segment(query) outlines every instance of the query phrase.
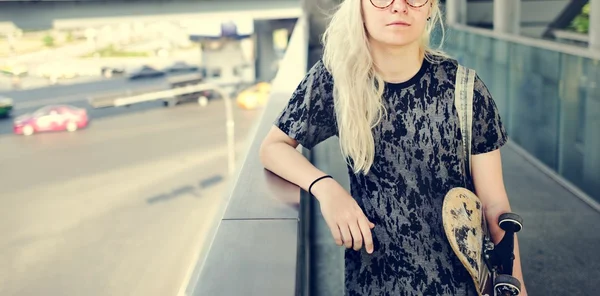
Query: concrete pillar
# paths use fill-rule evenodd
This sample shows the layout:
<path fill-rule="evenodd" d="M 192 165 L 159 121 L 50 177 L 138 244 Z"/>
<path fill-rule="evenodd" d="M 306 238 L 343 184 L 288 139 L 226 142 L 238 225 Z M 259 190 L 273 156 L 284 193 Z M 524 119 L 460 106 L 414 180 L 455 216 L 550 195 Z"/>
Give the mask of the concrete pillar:
<path fill-rule="evenodd" d="M 309 25 L 309 50 L 308 65 L 309 69 L 322 55 L 322 47 L 321 38 L 329 22 L 327 12 L 331 12 L 344 0 L 303 0 L 303 9 L 308 17 Z"/>
<path fill-rule="evenodd" d="M 454 25 L 458 23 L 458 0 L 446 0 L 445 6 L 446 22 L 450 25 Z"/>
<path fill-rule="evenodd" d="M 589 35 L 589 47 L 597 50 L 600 50 L 600 1 L 596 0 L 594 1 L 590 1 L 590 12 Z"/>
<path fill-rule="evenodd" d="M 277 55 L 275 51 L 273 39 L 273 31 L 269 20 L 259 20 L 254 22 L 255 33 L 256 59 L 255 63 L 256 79 L 259 81 L 271 81 L 275 76 L 277 68 L 276 66 L 277 60 Z"/>
<path fill-rule="evenodd" d="M 467 0 L 447 0 L 445 6 L 446 21 L 450 25 L 458 24 L 467 25 Z"/>
<path fill-rule="evenodd" d="M 520 35 L 521 8 L 521 0 L 494 0 L 494 18 L 493 25 L 494 31 L 500 33 L 513 34 Z"/>

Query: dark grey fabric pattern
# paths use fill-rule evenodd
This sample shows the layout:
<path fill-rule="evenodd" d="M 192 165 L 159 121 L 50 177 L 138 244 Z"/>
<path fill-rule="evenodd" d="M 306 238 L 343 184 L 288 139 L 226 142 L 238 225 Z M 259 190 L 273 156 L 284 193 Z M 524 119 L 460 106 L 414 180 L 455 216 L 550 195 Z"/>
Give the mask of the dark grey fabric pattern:
<path fill-rule="evenodd" d="M 367 175 L 356 174 L 348 167 L 352 195 L 375 226 L 373 230 L 375 249 L 373 255 L 363 251 L 345 250 L 345 295 L 476 295 L 471 279 L 450 248 L 442 228 L 441 211 L 443 198 L 451 188 L 459 186 L 473 190 L 471 179 L 463 175 L 465 161 L 462 157 L 461 136 L 457 112 L 454 106 L 454 89 L 457 61 L 448 59 L 432 63 L 425 61 L 417 74 L 405 83 L 386 83 L 384 102 L 389 114 L 373 129 L 376 151 L 373 165 Z M 333 95 L 333 79 L 320 60 L 311 69 L 292 96 L 288 105 L 275 120 L 275 125 L 306 148 L 311 148 L 328 138 L 337 135 Z M 496 106 L 485 84 L 476 76 L 474 95 L 472 155 L 488 152 L 500 148 L 508 139 Z"/>

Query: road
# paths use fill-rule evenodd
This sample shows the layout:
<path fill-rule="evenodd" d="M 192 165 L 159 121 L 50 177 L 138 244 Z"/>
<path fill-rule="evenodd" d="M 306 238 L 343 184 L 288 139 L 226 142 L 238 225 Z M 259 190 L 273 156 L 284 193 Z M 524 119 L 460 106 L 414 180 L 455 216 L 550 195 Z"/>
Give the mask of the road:
<path fill-rule="evenodd" d="M 165 89 L 169 87 L 165 78 L 158 78 L 144 79 L 131 81 L 125 78 L 117 78 L 67 85 L 59 85 L 48 87 L 19 91 L 15 91 L 1 92 L 0 94 L 8 97 L 13 98 L 15 107 L 13 117 L 26 113 L 31 112 L 43 106 L 51 104 L 67 104 L 87 108 L 90 115 L 93 120 L 144 111 L 161 107 L 162 103 L 157 101 L 139 104 L 124 108 L 91 109 L 87 101 L 87 97 L 95 95 L 118 92 L 129 90 L 136 90 L 153 88 L 154 89 L 158 88 Z M 12 132 L 11 119 L 0 119 L 0 135 L 7 134 Z"/>
<path fill-rule="evenodd" d="M 117 77 L 109 79 L 98 78 L 94 80 L 73 84 L 57 85 L 30 89 L 22 90 L 17 90 L 0 92 L 0 94 L 14 99 L 15 103 L 15 108 L 20 109 L 40 106 L 46 104 L 63 103 L 67 103 L 79 101 L 85 101 L 88 96 L 130 89 L 137 89 L 155 86 L 167 88 L 167 79 L 163 77 L 134 80 L 130 80 L 122 77 Z"/>
<path fill-rule="evenodd" d="M 0 179 L 2 192 L 0 202 L 0 295 L 121 295 L 176 295 L 188 276 L 208 230 L 224 193 L 227 167 L 223 101 L 214 101 L 205 108 L 192 104 L 163 109 L 156 103 L 117 109 L 91 110 L 93 120 L 89 128 L 72 133 L 52 133 L 23 137 L 6 133 L 10 128 L 10 121 L 0 121 Z M 245 150 L 243 145 L 260 111 L 235 111 L 238 155 Z M 34 102 L 45 99 L 43 90 L 37 94 L 30 92 L 26 98 L 13 94 L 17 103 Z M 113 89 L 122 82 L 115 80 L 101 84 L 78 85 L 82 88 Z M 78 97 L 77 91 L 57 88 L 58 97 Z M 28 112 L 28 108 L 17 109 L 17 113 Z M 74 104 L 86 104 L 79 100 L 73 99 Z"/>

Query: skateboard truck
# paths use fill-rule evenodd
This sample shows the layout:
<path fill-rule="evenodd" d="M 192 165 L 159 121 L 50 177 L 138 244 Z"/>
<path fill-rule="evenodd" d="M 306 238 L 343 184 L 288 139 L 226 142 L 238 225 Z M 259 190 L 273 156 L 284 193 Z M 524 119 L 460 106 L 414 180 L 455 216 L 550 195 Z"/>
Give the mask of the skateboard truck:
<path fill-rule="evenodd" d="M 486 263 L 494 275 L 494 289 L 495 295 L 510 296 L 515 296 L 520 294 L 521 285 L 520 281 L 513 276 L 513 262 L 515 258 L 514 253 L 514 241 L 515 233 L 519 232 L 523 226 L 522 218 L 518 215 L 513 213 L 506 213 L 499 216 L 499 227 L 505 231 L 505 233 L 501 241 L 495 246 L 489 239 L 485 241 L 484 248 Z"/>

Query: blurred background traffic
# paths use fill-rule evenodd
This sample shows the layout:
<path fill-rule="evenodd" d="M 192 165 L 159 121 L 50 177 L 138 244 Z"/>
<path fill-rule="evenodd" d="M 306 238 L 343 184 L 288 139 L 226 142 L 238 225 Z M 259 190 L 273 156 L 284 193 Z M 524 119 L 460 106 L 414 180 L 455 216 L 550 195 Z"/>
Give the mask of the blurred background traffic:
<path fill-rule="evenodd" d="M 237 159 L 243 158 L 248 136 L 269 97 L 272 80 L 285 51 L 299 10 L 294 2 L 256 5 L 241 2 L 238 6 L 212 1 L 138 2 L 0 1 L 0 266 L 0 295 L 176 295 L 191 278 L 207 235 L 212 228 Z M 270 48 L 261 51 L 267 64 L 257 75 L 257 51 L 260 46 Z M 265 41 L 257 37 L 257 30 L 267 37 Z"/>

